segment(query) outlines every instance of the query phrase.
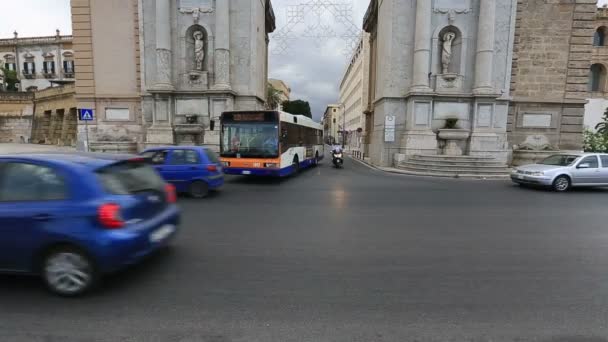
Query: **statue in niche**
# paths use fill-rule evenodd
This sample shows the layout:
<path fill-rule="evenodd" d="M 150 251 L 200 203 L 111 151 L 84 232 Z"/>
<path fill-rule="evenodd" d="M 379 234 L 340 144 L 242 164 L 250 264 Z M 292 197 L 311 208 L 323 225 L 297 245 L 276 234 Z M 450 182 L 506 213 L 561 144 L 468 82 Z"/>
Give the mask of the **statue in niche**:
<path fill-rule="evenodd" d="M 199 31 L 195 31 L 193 34 L 193 37 L 195 41 L 195 46 L 194 50 L 195 54 L 196 70 L 203 71 L 203 64 L 205 56 L 204 37 L 203 32 Z"/>
<path fill-rule="evenodd" d="M 442 67 L 442 74 L 447 74 L 449 71 L 449 66 L 451 62 L 452 58 L 452 47 L 455 37 L 456 39 L 456 34 L 453 32 L 446 32 L 443 36 L 442 59 L 441 57 Z"/>

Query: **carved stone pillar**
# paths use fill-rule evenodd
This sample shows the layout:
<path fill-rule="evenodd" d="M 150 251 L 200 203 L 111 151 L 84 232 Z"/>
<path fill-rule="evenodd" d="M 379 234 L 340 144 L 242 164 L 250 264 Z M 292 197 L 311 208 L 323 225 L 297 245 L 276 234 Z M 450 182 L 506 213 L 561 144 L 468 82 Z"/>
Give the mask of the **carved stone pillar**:
<path fill-rule="evenodd" d="M 495 30 L 495 19 L 496 5 L 495 0 L 483 0 L 480 4 L 480 8 L 477 39 L 477 46 L 475 68 L 475 80 L 473 92 L 477 94 L 488 94 L 495 93 L 493 82 L 493 64 L 494 52 Z"/>
<path fill-rule="evenodd" d="M 171 12 L 171 0 L 156 0 L 156 38 L 157 76 L 155 87 L 153 88 L 160 90 L 174 90 L 172 79 L 172 62 L 171 39 L 171 22 L 170 18 Z"/>
<path fill-rule="evenodd" d="M 230 7 L 230 1 L 228 0 L 216 1 L 216 31 L 214 64 L 215 80 L 214 88 L 217 89 L 227 90 L 231 89 L 230 80 L 230 17 L 229 13 Z"/>
<path fill-rule="evenodd" d="M 432 1 L 428 0 L 416 0 L 416 19 L 415 40 L 413 66 L 413 81 L 411 91 L 423 92 L 427 92 L 431 91 L 429 84 L 430 60 L 432 35 L 431 30 L 432 6 Z"/>

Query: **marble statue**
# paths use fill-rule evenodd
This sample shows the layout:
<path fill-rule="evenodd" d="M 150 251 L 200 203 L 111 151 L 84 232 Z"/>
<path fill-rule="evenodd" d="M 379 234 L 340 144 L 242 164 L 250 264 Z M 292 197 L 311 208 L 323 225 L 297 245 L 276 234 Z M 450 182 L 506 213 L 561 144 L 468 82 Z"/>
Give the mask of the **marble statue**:
<path fill-rule="evenodd" d="M 443 38 L 442 59 L 441 57 L 442 65 L 442 73 L 447 74 L 449 70 L 449 66 L 452 58 L 452 48 L 453 42 L 457 35 L 453 32 L 448 32 L 444 34 Z"/>
<path fill-rule="evenodd" d="M 195 40 L 195 52 L 196 70 L 203 71 L 203 63 L 205 55 L 204 46 L 203 34 L 201 31 L 198 31 L 194 32 L 193 36 Z"/>

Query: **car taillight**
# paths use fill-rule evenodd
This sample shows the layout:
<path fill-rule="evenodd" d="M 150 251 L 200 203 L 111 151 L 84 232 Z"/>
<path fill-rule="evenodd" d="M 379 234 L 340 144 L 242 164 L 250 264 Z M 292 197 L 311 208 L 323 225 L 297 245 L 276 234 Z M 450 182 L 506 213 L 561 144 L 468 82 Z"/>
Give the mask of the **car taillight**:
<path fill-rule="evenodd" d="M 120 205 L 113 203 L 108 203 L 99 207 L 98 212 L 98 219 L 101 225 L 109 229 L 115 229 L 122 228 L 125 223 L 122 218 L 120 211 Z"/>
<path fill-rule="evenodd" d="M 167 202 L 170 203 L 176 203 L 177 201 L 177 199 L 176 190 L 174 186 L 170 184 L 166 184 L 165 186 L 166 198 Z"/>
<path fill-rule="evenodd" d="M 208 171 L 211 172 L 217 172 L 217 166 L 215 165 L 208 165 L 207 168 Z"/>

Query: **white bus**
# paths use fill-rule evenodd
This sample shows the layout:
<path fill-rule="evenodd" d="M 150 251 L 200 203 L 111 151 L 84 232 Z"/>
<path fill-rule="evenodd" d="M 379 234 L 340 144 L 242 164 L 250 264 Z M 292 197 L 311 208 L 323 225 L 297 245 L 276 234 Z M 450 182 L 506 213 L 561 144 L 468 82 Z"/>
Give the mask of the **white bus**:
<path fill-rule="evenodd" d="M 323 134 L 322 125 L 305 116 L 275 111 L 235 111 L 222 113 L 221 119 L 220 156 L 225 174 L 246 175 L 275 176 L 282 177 L 295 173 L 304 168 L 317 165 L 324 155 Z"/>

